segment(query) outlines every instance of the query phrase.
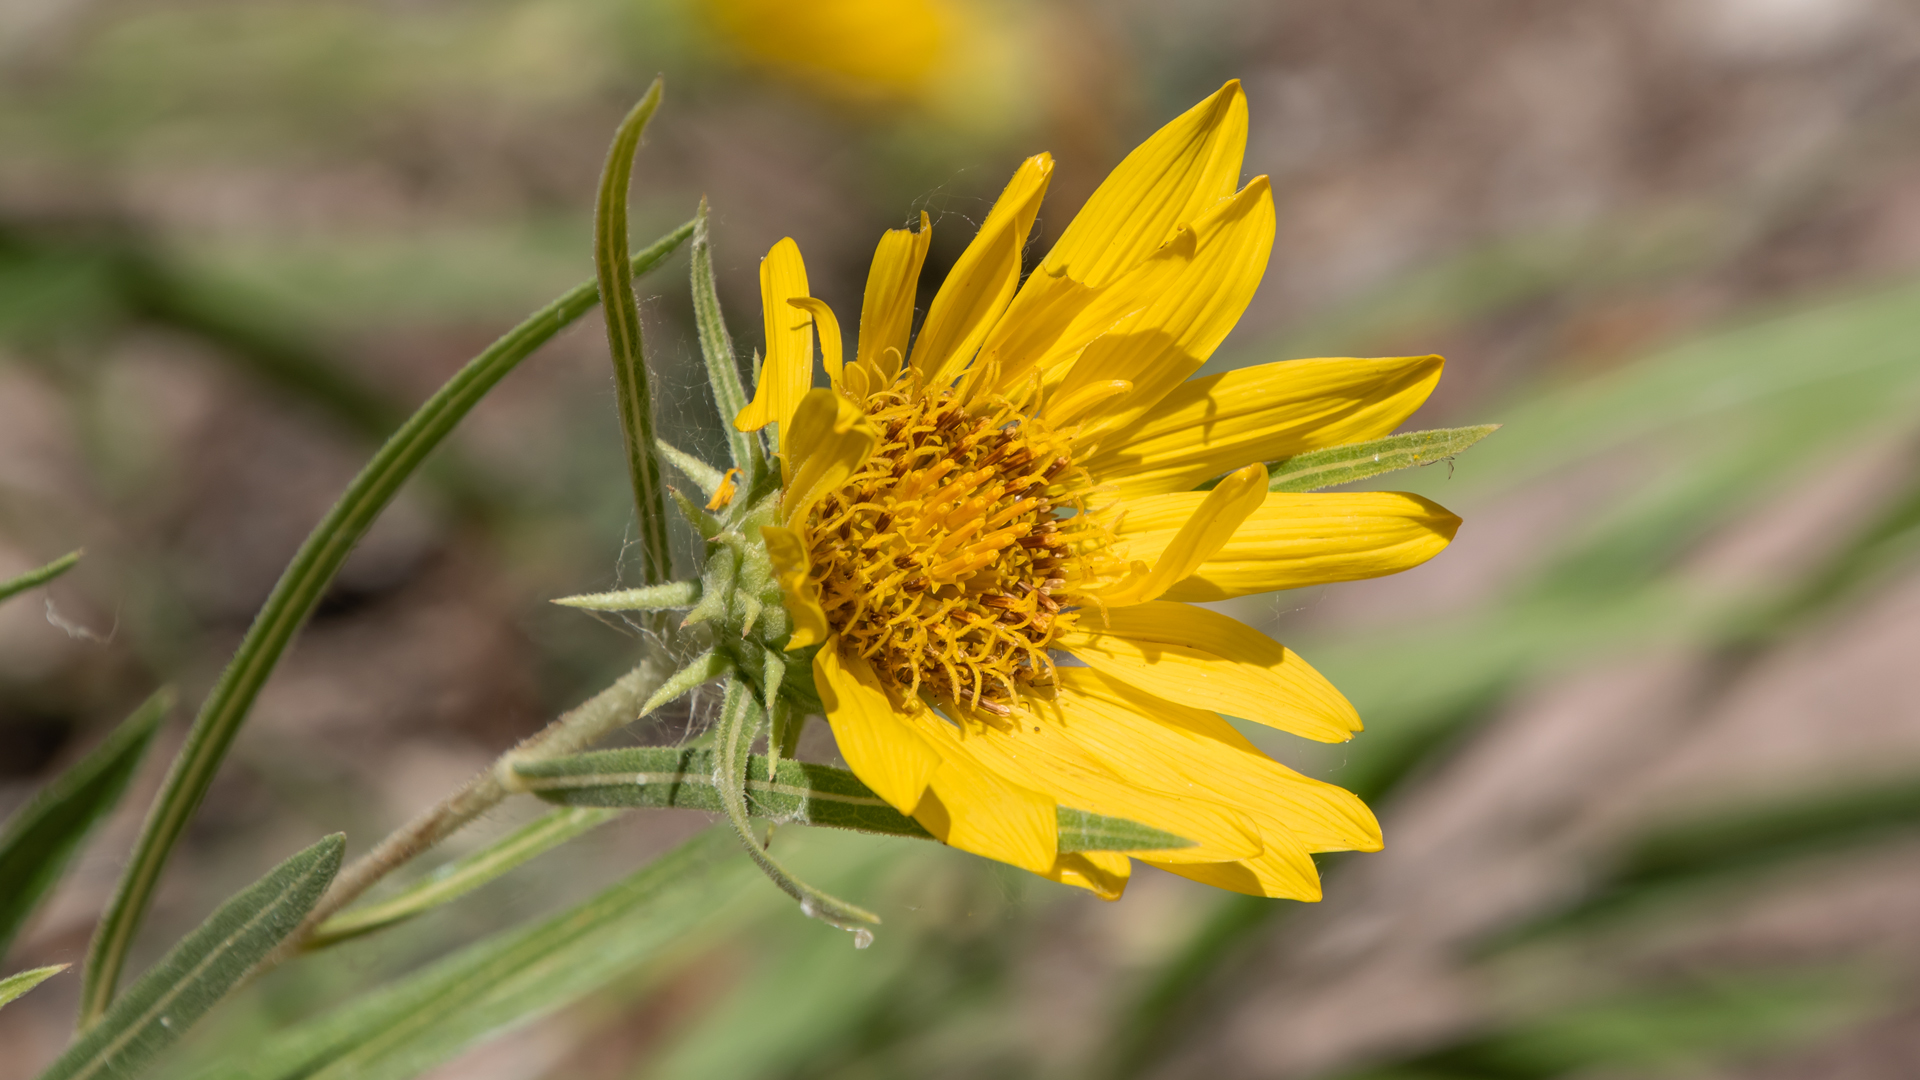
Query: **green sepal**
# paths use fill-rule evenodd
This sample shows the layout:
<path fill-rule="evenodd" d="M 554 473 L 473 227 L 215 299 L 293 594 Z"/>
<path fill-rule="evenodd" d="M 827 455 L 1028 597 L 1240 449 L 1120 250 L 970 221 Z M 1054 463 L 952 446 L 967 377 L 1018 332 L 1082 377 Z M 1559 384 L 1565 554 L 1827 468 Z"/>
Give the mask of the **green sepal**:
<path fill-rule="evenodd" d="M 712 752 L 700 748 L 648 747 L 598 751 L 518 764 L 515 770 L 525 787 L 545 801 L 575 806 L 678 808 L 714 811 L 723 809 L 714 783 Z M 779 822 L 823 826 L 876 834 L 932 839 L 923 827 L 879 798 L 850 771 L 791 759 L 778 762 L 770 772 L 758 755 L 750 767 L 746 793 L 749 815 Z M 1060 852 L 1170 850 L 1194 846 L 1192 841 L 1134 822 L 1062 807 L 1057 812 Z M 1135 841 L 1142 847 L 1118 846 Z"/>
<path fill-rule="evenodd" d="M 704 508 L 696 504 L 677 489 L 669 487 L 669 494 L 684 518 L 706 540 L 711 542 L 724 530 L 724 525 L 713 515 Z"/>
<path fill-rule="evenodd" d="M 710 544 L 705 565 L 702 572 L 702 599 L 687 615 L 681 625 L 689 626 L 708 621 L 723 620 L 728 612 L 728 603 L 733 594 L 739 565 L 739 555 L 734 548 Z"/>
<path fill-rule="evenodd" d="M 697 485 L 709 498 L 718 490 L 724 479 L 725 473 L 694 456 L 673 446 L 662 439 L 655 438 L 655 448 L 660 455 Z"/>
<path fill-rule="evenodd" d="M 552 603 L 586 610 L 615 611 L 660 610 L 686 608 L 695 605 L 701 597 L 699 582 L 670 582 L 662 584 L 596 594 L 585 594 L 554 599 Z"/>

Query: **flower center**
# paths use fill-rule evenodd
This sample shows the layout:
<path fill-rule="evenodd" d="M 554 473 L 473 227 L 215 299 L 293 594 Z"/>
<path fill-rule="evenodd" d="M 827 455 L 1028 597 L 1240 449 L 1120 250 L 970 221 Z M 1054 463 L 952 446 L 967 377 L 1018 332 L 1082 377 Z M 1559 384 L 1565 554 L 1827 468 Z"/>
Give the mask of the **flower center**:
<path fill-rule="evenodd" d="M 922 694 L 1006 716 L 1020 685 L 1048 685 L 1054 675 L 1047 644 L 1076 618 L 1062 607 L 1062 594 L 1083 580 L 1086 557 L 1109 543 L 1109 533 L 1084 511 L 1090 480 L 1072 462 L 1068 439 L 1008 407 L 964 407 L 948 392 L 926 397 L 904 381 L 867 399 L 866 410 L 883 437 L 873 456 L 845 485 L 816 504 L 809 519 L 811 577 L 820 585 L 822 606 L 845 654 L 866 658 L 880 678 L 910 701 Z"/>

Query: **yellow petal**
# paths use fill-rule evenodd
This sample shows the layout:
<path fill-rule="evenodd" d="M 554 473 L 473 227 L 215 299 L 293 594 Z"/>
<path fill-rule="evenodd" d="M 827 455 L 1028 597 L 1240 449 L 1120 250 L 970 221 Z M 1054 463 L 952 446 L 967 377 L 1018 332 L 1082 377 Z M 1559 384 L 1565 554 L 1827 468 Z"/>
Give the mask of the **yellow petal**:
<path fill-rule="evenodd" d="M 945 387 L 961 373 L 1010 301 L 1020 277 L 1021 255 L 1054 165 L 1049 155 L 1040 154 L 1023 161 L 988 215 L 975 238 L 958 259 L 933 300 L 908 361 L 931 388 Z"/>
<path fill-rule="evenodd" d="M 929 782 L 941 763 L 939 754 L 910 727 L 863 658 L 843 660 L 830 644 L 815 655 L 813 669 L 824 712 L 842 757 L 860 780 L 901 813 L 910 813 L 920 804 Z"/>
<path fill-rule="evenodd" d="M 1376 818 L 1357 796 L 1339 787 L 1301 775 L 1267 756 L 1230 724 L 1211 712 L 1153 697 L 1087 669 L 1061 668 L 1056 672 L 1059 689 L 1055 699 L 1063 718 L 1062 733 L 1129 782 L 1166 783 L 1170 777 L 1195 785 L 1205 796 L 1250 813 L 1269 842 L 1276 829 L 1296 836 L 1309 852 L 1380 849 L 1382 839 Z"/>
<path fill-rule="evenodd" d="M 877 246 L 866 283 L 859 325 L 859 337 L 856 360 L 863 365 L 878 364 L 884 351 L 891 347 L 900 355 L 906 354 L 917 293 L 918 280 L 931 239 L 930 220 L 923 210 L 918 231 L 889 230 Z"/>
<path fill-rule="evenodd" d="M 798 530 L 775 526 L 764 526 L 761 531 L 782 592 L 784 604 L 794 625 L 786 650 L 791 650 L 826 642 L 830 629 L 820 599 L 820 587 L 810 576 L 810 555 L 804 535 Z"/>
<path fill-rule="evenodd" d="M 784 434 L 784 471 L 790 474 L 781 504 L 781 523 L 804 521 L 807 511 L 822 497 L 839 487 L 868 460 L 878 443 L 880 434 L 861 408 L 833 389 L 820 388 L 809 391 L 800 401 Z"/>
<path fill-rule="evenodd" d="M 965 389 L 971 395 L 983 390 L 1023 399 L 1035 371 L 1050 383 L 1089 341 L 1150 304 L 1167 288 L 1167 274 L 1178 269 L 1176 259 L 1191 258 L 1194 238 L 1190 226 L 1237 188 L 1247 129 L 1246 101 L 1236 80 L 1161 129 L 1135 150 L 1106 178 L 1016 296 L 1006 314 L 988 338 Z M 973 386 L 972 382 L 991 378 L 991 385 Z"/>
<path fill-rule="evenodd" d="M 1049 873 L 1057 857 L 1057 809 L 1053 799 L 1039 792 L 1019 786 L 978 765 L 965 753 L 955 752 L 956 736 L 949 735 L 939 748 L 943 759 L 912 817 L 936 837 L 951 846 L 1042 874 Z M 946 728 L 946 721 L 934 718 L 933 723 Z M 924 734 L 930 725 L 918 726 Z"/>
<path fill-rule="evenodd" d="M 788 422 L 812 382 L 812 320 L 803 312 L 794 310 L 787 301 L 809 295 L 805 268 L 797 244 L 789 237 L 779 241 L 759 264 L 766 346 L 761 376 L 753 400 L 735 417 L 735 427 L 743 431 L 759 430 L 771 423 L 780 425 L 781 449 L 786 447 Z"/>
<path fill-rule="evenodd" d="M 1043 269 L 1099 288 L 1152 254 L 1180 225 L 1192 222 L 1217 201 L 1232 194 L 1238 185 L 1248 126 L 1246 98 L 1236 79 L 1160 129 L 1129 154 L 1097 188 L 1041 264 Z"/>
<path fill-rule="evenodd" d="M 1275 218 L 1267 179 L 1259 176 L 1235 197 L 1220 202 L 1193 224 L 1194 251 L 1146 308 L 1090 342 L 1074 361 L 1056 393 L 1069 394 L 1087 382 L 1121 379 L 1134 383 L 1131 393 L 1107 400 L 1083 425 L 1079 439 L 1084 446 L 1109 429 L 1125 426 L 1157 403 L 1202 365 L 1240 318 L 1262 278 L 1272 248 Z"/>
<path fill-rule="evenodd" d="M 1134 821 L 1193 841 L 1195 846 L 1155 852 L 1156 857 L 1179 862 L 1209 862 L 1251 857 L 1264 848 L 1260 830 L 1243 812 L 1209 798 L 1203 789 L 1169 775 L 1156 782 L 1130 782 L 1118 776 L 1061 733 L 1058 716 L 1043 705 L 1032 715 L 1016 714 L 1010 724 L 996 727 L 970 721 L 964 734 L 941 752 L 950 760 L 963 753 L 980 766 L 1016 785 L 1047 794 L 1056 804 L 1101 815 Z M 927 721 L 916 727 L 925 732 Z"/>
<path fill-rule="evenodd" d="M 841 381 L 843 354 L 841 336 L 837 320 L 830 308 L 824 301 L 810 297 L 801 297 L 788 300 L 789 306 L 806 313 L 812 320 L 813 326 L 819 336 L 822 364 L 832 383 L 838 386 Z"/>
<path fill-rule="evenodd" d="M 1077 629 L 1054 642 L 1100 673 L 1157 697 L 1239 717 L 1324 742 L 1346 741 L 1362 725 L 1351 705 L 1326 679 L 1278 642 L 1226 615 L 1185 604 L 1157 601 L 1103 612 L 1085 608 Z"/>
<path fill-rule="evenodd" d="M 1272 461 L 1311 450 L 1381 437 L 1393 431 L 1425 401 L 1440 378 L 1443 362 L 1438 355 L 1376 359 L 1326 358 L 1275 362 L 1185 382 L 1124 428 L 1108 434 L 1084 464 L 1100 482 L 1116 485 L 1119 499 L 1188 489 L 1249 459 Z"/>
<path fill-rule="evenodd" d="M 1163 593 L 1165 599 L 1192 602 L 1215 601 L 1248 594 L 1389 575 L 1422 564 L 1444 550 L 1456 533 L 1461 519 L 1429 500 L 1406 493 L 1368 492 L 1364 493 L 1268 493 L 1228 541 Z M 1206 493 L 1186 492 L 1131 500 L 1117 530 L 1127 558 L 1152 564 L 1178 543 L 1190 514 L 1204 506 Z"/>
<path fill-rule="evenodd" d="M 1321 899 L 1322 893 L 1316 869 L 1305 855 L 1270 847 L 1260 855 L 1251 859 L 1228 863 L 1178 863 L 1154 857 L 1136 856 L 1143 861 L 1177 875 L 1215 887 L 1250 895 L 1312 902 Z"/>
<path fill-rule="evenodd" d="M 1151 557 L 1135 557 L 1131 547 L 1128 556 L 1134 559 L 1135 570 L 1127 579 L 1092 594 L 1101 605 L 1114 606 L 1137 604 L 1156 599 L 1177 583 L 1193 574 L 1237 533 L 1246 519 L 1262 506 L 1267 497 L 1268 474 L 1264 465 L 1254 463 L 1232 473 L 1193 503 L 1192 513 Z"/>
<path fill-rule="evenodd" d="M 1130 861 L 1127 856 L 1116 852 L 1095 851 L 1059 854 L 1052 868 L 1044 875 L 1052 880 L 1088 890 L 1104 900 L 1118 900 L 1123 893 L 1130 875 Z"/>

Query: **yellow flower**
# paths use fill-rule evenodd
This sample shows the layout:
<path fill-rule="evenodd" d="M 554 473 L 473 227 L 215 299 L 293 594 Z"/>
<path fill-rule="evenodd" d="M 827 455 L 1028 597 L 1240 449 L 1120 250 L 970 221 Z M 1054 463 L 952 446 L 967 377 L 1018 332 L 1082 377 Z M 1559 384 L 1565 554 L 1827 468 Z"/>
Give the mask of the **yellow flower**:
<path fill-rule="evenodd" d="M 809 292 L 797 245 L 782 239 L 760 264 L 767 356 L 754 401 L 735 419 L 742 431 L 777 423 L 786 490 L 767 542 L 795 628 L 788 649 L 816 645 L 814 679 L 842 756 L 878 795 L 949 844 L 1111 897 L 1122 892 L 1133 857 L 1207 884 L 1267 897 L 1319 898 L 1313 852 L 1379 848 L 1378 823 L 1356 795 L 1289 770 L 1255 748 L 1221 713 L 1322 741 L 1345 741 L 1361 724 L 1346 698 L 1295 654 L 1248 626 L 1191 602 L 1395 573 L 1430 559 L 1450 542 L 1459 519 L 1423 498 L 1399 493 L 1270 494 L 1264 461 L 1388 434 L 1428 396 L 1441 371 L 1440 357 L 1293 360 L 1189 380 L 1246 309 L 1270 255 L 1275 221 L 1266 177 L 1237 189 L 1246 132 L 1245 95 L 1231 83 L 1145 141 L 1107 178 L 1024 285 L 1019 263 L 1052 167 L 1045 154 L 1024 161 L 932 301 L 916 339 L 908 337 L 930 226 L 887 232 L 872 261 L 853 358 L 845 361 L 835 315 Z M 1057 850 L 1058 808 L 1128 819 L 1191 840 L 1191 846 L 1138 852 Z M 831 388 L 810 389 L 815 331 Z"/>
<path fill-rule="evenodd" d="M 746 59 L 787 76 L 830 97 L 859 101 L 913 98 L 927 88 L 952 50 L 958 21 L 947 0 L 751 0 L 706 0 L 705 11 L 723 40 Z"/>

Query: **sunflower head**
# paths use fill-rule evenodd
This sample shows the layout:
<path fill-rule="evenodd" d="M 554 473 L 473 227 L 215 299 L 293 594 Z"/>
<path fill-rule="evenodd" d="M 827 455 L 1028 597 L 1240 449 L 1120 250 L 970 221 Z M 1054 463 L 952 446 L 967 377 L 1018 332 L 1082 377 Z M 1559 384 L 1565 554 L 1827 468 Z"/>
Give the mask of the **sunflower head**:
<path fill-rule="evenodd" d="M 1151 137 L 1115 170 L 1024 282 L 1020 262 L 1053 166 L 1044 153 L 1023 162 L 912 332 L 916 289 L 932 226 L 888 231 L 875 251 L 850 360 L 834 312 L 810 294 L 798 246 L 783 239 L 760 264 L 767 357 L 754 397 L 734 421 L 741 431 L 776 429 L 780 484 L 759 518 L 768 574 L 791 620 L 762 639 L 770 649 L 808 649 L 820 706 L 850 767 L 875 793 L 947 843 L 1116 897 L 1135 858 L 1220 886 L 1267 896 L 1318 897 L 1311 852 L 1379 847 L 1375 819 L 1350 793 L 1289 771 L 1253 747 L 1223 715 L 1327 741 L 1349 738 L 1360 722 L 1342 695 L 1288 649 L 1230 618 L 1185 602 L 1397 572 L 1444 549 L 1458 519 L 1414 495 L 1272 493 L 1264 462 L 1387 434 L 1424 400 L 1441 370 L 1438 357 L 1292 361 L 1191 380 L 1252 299 L 1272 246 L 1275 219 L 1265 177 L 1240 184 L 1247 105 L 1233 82 Z M 1067 825 L 1078 815 L 1137 826 L 1097 842 Z M 827 386 L 813 388 L 816 341 Z"/>

